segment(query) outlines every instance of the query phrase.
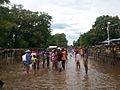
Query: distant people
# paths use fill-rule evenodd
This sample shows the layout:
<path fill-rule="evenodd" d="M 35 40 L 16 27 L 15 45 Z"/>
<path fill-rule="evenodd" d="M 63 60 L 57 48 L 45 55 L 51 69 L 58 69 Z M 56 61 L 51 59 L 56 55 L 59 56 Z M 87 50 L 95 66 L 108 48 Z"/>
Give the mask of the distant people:
<path fill-rule="evenodd" d="M 46 55 L 47 63 L 47 68 L 49 68 L 50 60 L 50 53 L 47 49 Z"/>
<path fill-rule="evenodd" d="M 71 56 L 69 55 L 71 55 L 69 51 L 67 55 L 67 60 L 69 60 Z"/>
<path fill-rule="evenodd" d="M 66 52 L 63 47 L 62 52 L 62 67 L 64 71 L 65 69 L 65 64 L 67 57 L 66 59 L 67 55 Z"/>
<path fill-rule="evenodd" d="M 112 64 L 115 64 L 116 61 L 117 49 L 116 47 L 113 47 L 112 51 L 113 55 L 113 60 Z"/>
<path fill-rule="evenodd" d="M 66 53 L 66 61 L 64 62 L 68 63 L 68 53 L 67 48 L 64 49 Z"/>
<path fill-rule="evenodd" d="M 78 51 L 76 53 L 76 59 L 75 57 L 76 65 L 76 69 L 80 69 L 80 57 L 81 57 Z"/>
<path fill-rule="evenodd" d="M 45 64 L 46 58 L 46 51 L 43 51 L 42 54 L 43 64 L 43 68 L 45 68 Z"/>
<path fill-rule="evenodd" d="M 53 70 L 54 68 L 54 50 L 52 50 L 51 56 L 52 68 Z"/>
<path fill-rule="evenodd" d="M 29 66 L 31 63 L 31 54 L 30 50 L 27 50 L 25 55 L 22 56 L 23 60 L 24 58 L 23 62 L 25 66 L 26 72 L 28 75 L 29 71 L 30 66 Z"/>
<path fill-rule="evenodd" d="M 83 63 L 85 68 L 85 72 L 87 75 L 88 71 L 88 51 L 86 47 L 84 50 L 84 52 Z"/>

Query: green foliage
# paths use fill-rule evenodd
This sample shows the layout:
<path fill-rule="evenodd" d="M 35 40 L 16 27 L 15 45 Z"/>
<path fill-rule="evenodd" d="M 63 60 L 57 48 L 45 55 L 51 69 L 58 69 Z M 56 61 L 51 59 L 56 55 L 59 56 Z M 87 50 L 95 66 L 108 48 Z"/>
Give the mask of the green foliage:
<path fill-rule="evenodd" d="M 29 10 L 23 9 L 23 5 L 15 5 L 11 6 L 11 8 L 6 7 L 2 6 L 4 4 L 10 2 L 7 0 L 3 0 L 1 1 L 0 2 L 1 6 L 0 7 L 0 47 L 3 48 L 45 48 L 49 46 L 50 45 L 66 46 L 67 45 L 67 41 L 66 37 L 64 33 L 60 34 L 58 34 L 51 36 L 51 27 L 52 17 L 46 13 L 44 12 L 34 12 Z"/>
<path fill-rule="evenodd" d="M 8 0 L 0 0 L 0 4 L 3 4 L 11 2 Z"/>
<path fill-rule="evenodd" d="M 57 46 L 62 47 L 66 46 L 68 42 L 66 38 L 66 35 L 63 33 L 59 34 L 56 34 L 52 36 L 48 39 L 48 46 Z"/>
<path fill-rule="evenodd" d="M 74 44 L 75 46 L 79 46 L 80 44 L 79 45 L 80 39 L 81 37 L 81 45 L 83 46 L 87 46 L 99 44 L 99 42 L 101 42 L 105 40 L 107 40 L 107 22 L 110 22 L 109 29 L 110 35 L 110 39 L 116 38 L 120 38 L 120 18 L 119 20 L 118 16 L 112 16 L 114 17 L 110 16 L 106 15 L 108 16 L 101 16 L 96 19 L 95 23 L 92 27 L 92 29 L 86 33 L 85 33 L 79 37 L 79 38 Z"/>
<path fill-rule="evenodd" d="M 51 35 L 51 23 L 52 17 L 47 14 L 48 13 L 40 12 L 33 12 L 25 9 L 24 10 L 22 5 L 13 5 L 11 9 L 10 9 L 6 7 L 0 6 L 0 47 L 5 48 L 23 48 L 34 47 L 43 48 L 47 47 L 47 41 L 48 39 Z M 8 0 L 0 1 L 1 4 L 7 3 Z"/>

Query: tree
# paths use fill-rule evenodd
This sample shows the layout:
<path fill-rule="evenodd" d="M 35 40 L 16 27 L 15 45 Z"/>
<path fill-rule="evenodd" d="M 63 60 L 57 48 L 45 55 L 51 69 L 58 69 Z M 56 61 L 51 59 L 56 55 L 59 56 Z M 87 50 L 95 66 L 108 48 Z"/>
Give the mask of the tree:
<path fill-rule="evenodd" d="M 26 46 L 24 47 L 40 47 L 45 48 L 46 46 L 46 44 L 47 40 L 51 33 L 51 19 L 53 18 L 46 13 L 42 12 L 38 13 L 40 12 L 34 12 L 27 10 L 21 8 L 21 5 L 20 7 L 18 6 L 14 6 L 11 11 L 14 13 L 11 13 L 11 16 L 15 16 L 16 14 L 16 17 L 12 17 L 14 18 L 12 19 L 16 21 L 12 21 L 16 23 L 17 27 L 18 31 L 17 29 L 18 32 L 16 32 L 16 41 L 18 45 L 16 46 L 19 47 L 23 47 L 19 44 L 21 43 L 20 40 L 24 42 L 26 42 Z"/>
<path fill-rule="evenodd" d="M 66 38 L 66 35 L 63 33 L 59 34 L 56 34 L 50 37 L 48 41 L 49 46 L 52 46 L 50 45 L 55 46 L 53 45 L 57 46 L 62 47 L 66 46 L 68 42 Z"/>
<path fill-rule="evenodd" d="M 4 4 L 7 3 L 7 4 L 11 2 L 8 0 L 0 0 L 0 4 Z"/>
<path fill-rule="evenodd" d="M 14 25 L 14 23 L 11 23 L 9 19 L 9 8 L 5 6 L 7 5 L 4 5 L 5 3 L 8 4 L 9 2 L 9 0 L 1 0 L 0 3 L 0 47 L 8 47 L 9 45 L 10 38 L 9 37 L 10 31 Z"/>
<path fill-rule="evenodd" d="M 105 40 L 107 40 L 107 22 L 111 22 L 109 30 L 110 30 L 110 39 L 117 38 L 119 38 L 120 36 L 120 18 L 119 20 L 118 16 L 112 16 L 114 17 L 110 16 L 106 15 L 108 16 L 101 16 L 96 19 L 95 23 L 92 27 L 92 29 L 86 33 L 85 33 L 80 37 L 79 38 L 77 41 L 78 43 L 80 39 L 82 36 L 82 44 L 81 42 L 82 46 L 87 46 L 99 44 L 99 42 L 101 42 Z"/>
<path fill-rule="evenodd" d="M 52 17 L 46 13 L 44 12 L 34 12 L 29 10 L 23 9 L 23 6 L 21 5 L 13 5 L 10 9 L 6 7 L 1 6 L 0 9 L 0 41 L 0 47 L 11 48 L 21 48 L 36 47 L 40 48 L 40 47 L 44 48 L 48 45 L 46 43 L 49 37 L 50 35 L 51 37 L 51 23 Z"/>

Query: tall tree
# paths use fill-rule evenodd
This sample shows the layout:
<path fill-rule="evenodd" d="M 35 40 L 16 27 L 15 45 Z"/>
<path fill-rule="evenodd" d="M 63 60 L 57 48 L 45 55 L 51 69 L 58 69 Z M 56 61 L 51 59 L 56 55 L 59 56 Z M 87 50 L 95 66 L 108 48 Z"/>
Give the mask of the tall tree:
<path fill-rule="evenodd" d="M 51 19 L 53 18 L 46 13 L 42 12 L 38 13 L 40 12 L 34 12 L 20 8 L 23 6 L 18 5 L 20 6 L 14 6 L 12 9 L 13 14 L 12 12 L 11 15 L 11 16 L 15 16 L 16 14 L 16 17 L 13 17 L 13 23 L 14 21 L 17 25 L 18 30 L 17 31 L 19 32 L 16 32 L 16 41 L 18 45 L 16 46 L 22 47 L 20 43 L 22 42 L 24 42 L 24 45 L 26 42 L 26 46 L 23 47 L 44 47 L 42 48 L 46 47 L 46 44 L 47 40 L 51 33 Z M 14 19 L 15 18 L 17 19 Z M 21 39 L 21 42 L 20 41 Z"/>
<path fill-rule="evenodd" d="M 86 46 L 99 44 L 99 42 L 101 42 L 105 40 L 107 40 L 108 36 L 107 38 L 107 23 L 110 22 L 109 29 L 110 35 L 110 39 L 116 38 L 120 38 L 120 18 L 119 20 L 118 16 L 107 16 L 109 15 L 105 16 L 104 15 L 99 17 L 98 17 L 95 22 L 95 23 L 92 27 L 92 29 L 86 33 L 85 33 L 80 37 L 79 38 L 77 41 L 78 43 L 81 37 L 82 39 L 82 43 L 81 41 L 82 46 Z"/>
<path fill-rule="evenodd" d="M 0 47 L 8 47 L 9 46 L 9 37 L 8 37 L 10 33 L 11 28 L 15 25 L 13 23 L 10 22 L 10 20 L 9 20 L 9 8 L 8 7 L 6 7 L 6 4 L 8 4 L 9 3 L 9 0 L 2 0 L 0 1 Z M 7 3 L 5 4 L 5 3 Z M 5 4 L 5 5 L 4 4 Z"/>
<path fill-rule="evenodd" d="M 13 5 L 11 9 L 7 8 L 5 8 L 2 6 L 0 7 L 4 9 L 1 9 L 0 11 L 2 14 L 0 12 L 0 33 L 1 31 L 0 40 L 0 47 L 10 48 L 18 48 L 35 47 L 42 47 L 42 48 L 46 47 L 47 44 L 46 43 L 48 39 L 51 34 L 51 23 L 52 17 L 46 13 L 42 12 L 34 12 L 29 10 L 23 9 L 23 6 L 21 5 Z"/>
<path fill-rule="evenodd" d="M 66 38 L 66 35 L 63 33 L 59 34 L 56 34 L 50 37 L 48 41 L 48 45 L 50 46 L 53 45 L 57 46 L 62 47 L 66 46 L 68 42 Z"/>

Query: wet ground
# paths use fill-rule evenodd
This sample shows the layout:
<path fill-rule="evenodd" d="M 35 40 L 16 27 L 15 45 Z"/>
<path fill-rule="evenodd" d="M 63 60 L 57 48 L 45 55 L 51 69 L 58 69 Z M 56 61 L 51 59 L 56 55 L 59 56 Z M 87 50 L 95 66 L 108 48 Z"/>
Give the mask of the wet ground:
<path fill-rule="evenodd" d="M 21 63 L 19 63 L 15 65 L 8 65 L 0 66 L 0 79 L 2 79 L 5 83 L 5 84 L 2 90 L 120 90 L 120 66 L 113 66 L 105 64 L 99 63 L 93 60 L 94 59 L 89 59 L 89 70 L 88 75 L 86 75 L 84 69 L 82 59 L 81 62 L 81 66 L 80 70 L 76 70 L 76 68 L 74 58 L 73 58 L 69 60 L 66 66 L 66 71 L 59 72 L 55 71 L 54 72 L 51 68 L 47 69 L 48 68 L 43 69 L 41 65 L 40 67 L 41 68 L 34 73 L 31 69 L 31 71 L 29 75 L 26 75 L 24 71 L 23 64 Z"/>

